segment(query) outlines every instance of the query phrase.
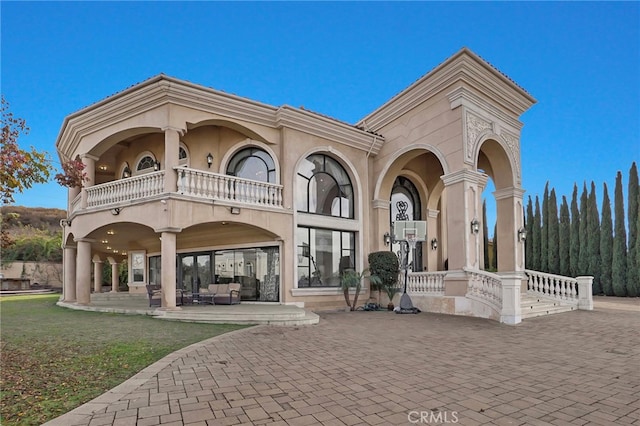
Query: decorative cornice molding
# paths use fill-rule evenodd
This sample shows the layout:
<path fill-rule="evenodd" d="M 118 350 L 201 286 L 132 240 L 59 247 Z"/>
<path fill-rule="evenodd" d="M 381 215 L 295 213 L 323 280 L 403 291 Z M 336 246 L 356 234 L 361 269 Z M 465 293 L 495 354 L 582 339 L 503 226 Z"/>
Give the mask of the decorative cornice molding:
<path fill-rule="evenodd" d="M 501 131 L 500 135 L 508 149 L 508 152 L 512 159 L 514 164 L 515 168 L 517 183 L 520 184 L 521 182 L 521 175 L 520 152 L 520 145 L 518 137 L 506 131 Z"/>
<path fill-rule="evenodd" d="M 371 201 L 371 208 L 374 209 L 382 209 L 389 210 L 390 208 L 390 202 L 389 200 L 379 199 L 375 199 Z"/>
<path fill-rule="evenodd" d="M 444 183 L 446 187 L 447 186 L 462 182 L 467 182 L 475 184 L 479 184 L 484 181 L 486 184 L 487 175 L 473 170 L 466 169 L 463 169 L 441 176 L 441 178 Z"/>
<path fill-rule="evenodd" d="M 492 131 L 493 127 L 492 123 L 465 109 L 465 125 L 463 130 L 464 146 L 464 161 L 469 164 L 475 164 L 475 160 L 474 156 L 480 135 L 488 131 Z"/>
<path fill-rule="evenodd" d="M 472 87 L 484 94 L 494 102 L 500 109 L 517 118 L 536 102 L 533 97 L 495 68 L 467 48 L 463 48 L 440 65 L 422 77 L 370 114 L 361 120 L 358 124 L 365 123 L 373 130 L 377 131 L 413 108 L 446 89 L 458 83 Z"/>
<path fill-rule="evenodd" d="M 72 157 L 81 140 L 88 135 L 133 117 L 165 106 L 172 105 L 190 108 L 234 121 L 246 122 L 273 128 L 288 127 L 305 132 L 366 151 L 376 156 L 384 142 L 384 138 L 339 121 L 289 106 L 275 107 L 170 77 L 162 75 L 148 80 L 66 117 L 58 136 L 56 146 L 61 158 Z M 178 131 L 182 137 L 186 129 L 169 122 L 171 114 L 167 114 L 166 123 L 156 123 L 151 125 L 163 131 L 169 128 Z"/>
<path fill-rule="evenodd" d="M 522 200 L 524 195 L 526 191 L 521 188 L 512 187 L 504 188 L 494 191 L 493 194 L 496 200 L 499 200 L 511 198 L 516 198 Z"/>

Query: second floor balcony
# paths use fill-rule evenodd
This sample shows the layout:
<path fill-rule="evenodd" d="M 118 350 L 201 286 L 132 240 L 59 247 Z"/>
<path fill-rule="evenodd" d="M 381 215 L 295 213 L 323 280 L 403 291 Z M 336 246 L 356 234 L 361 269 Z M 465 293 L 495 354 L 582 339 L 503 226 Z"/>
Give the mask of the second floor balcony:
<path fill-rule="evenodd" d="M 86 199 L 86 208 L 106 208 L 124 203 L 130 203 L 134 200 L 143 200 L 161 195 L 174 193 L 196 198 L 233 203 L 239 203 L 248 206 L 274 208 L 282 208 L 283 204 L 282 191 L 282 185 L 246 179 L 228 175 L 183 167 L 178 167 L 168 172 L 176 174 L 177 184 L 172 188 L 165 189 L 165 170 L 156 171 L 133 177 L 108 182 L 88 187 L 84 190 Z M 71 202 L 70 212 L 77 212 L 83 208 L 82 192 Z"/>

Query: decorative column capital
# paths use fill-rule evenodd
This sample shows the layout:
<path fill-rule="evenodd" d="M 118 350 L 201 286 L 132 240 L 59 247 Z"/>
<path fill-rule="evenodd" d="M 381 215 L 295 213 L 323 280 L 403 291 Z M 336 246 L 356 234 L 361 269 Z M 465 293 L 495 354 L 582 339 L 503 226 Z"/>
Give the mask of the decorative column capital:
<path fill-rule="evenodd" d="M 525 191 L 523 188 L 510 187 L 508 188 L 504 188 L 494 191 L 493 194 L 496 200 L 500 200 L 510 198 L 514 198 L 523 199 Z"/>
<path fill-rule="evenodd" d="M 389 210 L 390 208 L 390 202 L 389 200 L 379 199 L 375 199 L 371 201 L 371 208 L 376 209 L 384 209 Z"/>
<path fill-rule="evenodd" d="M 162 127 L 161 130 L 166 133 L 168 130 L 177 132 L 181 138 L 182 137 L 186 134 L 186 129 L 178 127 L 172 126 L 164 126 L 166 127 Z"/>
<path fill-rule="evenodd" d="M 441 176 L 441 178 L 444 183 L 446 187 L 458 183 L 463 182 L 467 182 L 477 184 L 477 185 L 486 184 L 488 176 L 485 174 L 474 170 L 467 169 L 463 169 Z"/>

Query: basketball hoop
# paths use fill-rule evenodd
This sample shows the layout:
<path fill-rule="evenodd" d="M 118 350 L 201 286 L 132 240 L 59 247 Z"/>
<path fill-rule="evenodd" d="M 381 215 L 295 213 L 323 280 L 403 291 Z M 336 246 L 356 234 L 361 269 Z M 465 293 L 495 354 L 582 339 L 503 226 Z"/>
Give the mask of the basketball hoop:
<path fill-rule="evenodd" d="M 417 240 L 417 235 L 416 233 L 408 232 L 405 234 L 405 238 L 407 242 L 413 251 L 415 249 Z"/>

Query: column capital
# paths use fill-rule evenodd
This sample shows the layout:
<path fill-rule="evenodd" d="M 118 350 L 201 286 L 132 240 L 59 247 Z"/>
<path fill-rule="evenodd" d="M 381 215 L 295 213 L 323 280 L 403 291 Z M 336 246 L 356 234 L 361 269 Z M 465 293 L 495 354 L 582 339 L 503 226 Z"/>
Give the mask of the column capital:
<path fill-rule="evenodd" d="M 157 233 L 164 233 L 166 232 L 176 234 L 182 232 L 182 228 L 176 227 L 167 227 L 163 228 L 160 228 L 153 230 Z"/>
<path fill-rule="evenodd" d="M 504 188 L 494 191 L 493 194 L 496 200 L 511 198 L 517 198 L 522 199 L 524 195 L 525 190 L 521 188 L 511 187 L 508 188 Z"/>
<path fill-rule="evenodd" d="M 428 209 L 427 212 L 428 217 L 431 218 L 437 218 L 440 212 L 439 210 L 432 209 Z"/>
<path fill-rule="evenodd" d="M 94 243 L 98 241 L 96 239 L 86 238 L 74 238 L 74 242 L 79 243 L 77 242 L 90 243 Z"/>
<path fill-rule="evenodd" d="M 466 169 L 463 169 L 441 176 L 441 178 L 444 183 L 446 187 L 447 186 L 462 182 L 468 182 L 476 184 L 482 185 L 486 184 L 488 177 L 486 174 L 473 170 Z"/>
<path fill-rule="evenodd" d="M 80 154 L 80 158 L 83 159 L 89 159 L 95 161 L 96 161 L 100 158 L 98 157 L 88 153 L 82 153 L 84 154 Z"/>
<path fill-rule="evenodd" d="M 186 132 L 186 129 L 178 127 L 172 126 L 164 126 L 166 127 L 162 127 L 161 130 L 166 133 L 169 130 L 174 131 L 178 133 L 180 137 L 183 137 Z"/>
<path fill-rule="evenodd" d="M 117 265 L 119 263 L 112 257 L 107 257 L 107 261 L 113 266 L 113 265 Z"/>
<path fill-rule="evenodd" d="M 103 263 L 103 262 L 99 255 L 97 254 L 95 254 L 92 259 L 92 262 L 95 263 Z"/>
<path fill-rule="evenodd" d="M 389 210 L 390 206 L 390 202 L 389 200 L 379 199 L 375 199 L 371 201 L 371 208 L 376 209 L 384 209 Z"/>

